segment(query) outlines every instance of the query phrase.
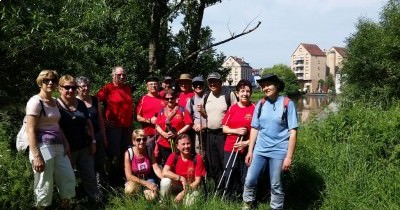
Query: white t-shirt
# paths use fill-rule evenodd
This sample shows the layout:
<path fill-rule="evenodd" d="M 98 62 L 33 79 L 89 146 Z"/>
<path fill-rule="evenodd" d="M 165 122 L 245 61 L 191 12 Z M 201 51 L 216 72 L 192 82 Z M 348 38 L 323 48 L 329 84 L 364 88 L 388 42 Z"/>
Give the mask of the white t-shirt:
<path fill-rule="evenodd" d="M 42 107 L 40 103 L 40 99 L 39 95 L 33 95 L 28 101 L 26 107 L 26 115 L 34 116 L 38 116 L 39 117 L 38 124 L 37 126 L 38 130 L 47 131 L 57 131 L 57 133 L 60 129 L 59 125 L 59 121 L 61 116 L 58 108 L 56 104 L 56 99 L 52 98 L 54 106 L 50 106 L 47 102 L 43 102 L 44 112 L 41 111 Z"/>

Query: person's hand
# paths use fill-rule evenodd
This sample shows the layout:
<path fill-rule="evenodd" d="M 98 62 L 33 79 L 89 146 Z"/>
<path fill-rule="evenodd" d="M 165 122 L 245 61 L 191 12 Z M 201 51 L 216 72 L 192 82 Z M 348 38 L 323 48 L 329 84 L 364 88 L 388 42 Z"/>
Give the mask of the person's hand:
<path fill-rule="evenodd" d="M 164 132 L 163 135 L 164 138 L 167 139 L 173 138 L 175 136 L 173 132 L 171 131 L 167 132 Z"/>
<path fill-rule="evenodd" d="M 289 171 L 291 167 L 292 163 L 292 159 L 287 157 L 285 157 L 285 158 L 282 165 L 282 170 L 285 171 Z"/>
<path fill-rule="evenodd" d="M 242 135 L 243 136 L 247 134 L 247 129 L 244 127 L 239 128 L 235 129 L 235 133 L 239 135 Z"/>
<path fill-rule="evenodd" d="M 174 200 L 176 204 L 177 203 L 178 203 L 182 201 L 183 200 L 186 193 L 185 194 L 185 190 L 184 190 L 179 193 L 178 194 L 175 198 Z"/>
<path fill-rule="evenodd" d="M 234 144 L 234 148 L 238 150 L 241 150 L 247 147 L 248 145 L 249 140 L 245 141 L 241 141 Z"/>
<path fill-rule="evenodd" d="M 201 130 L 200 124 L 195 124 L 191 127 L 197 132 L 200 132 Z"/>
<path fill-rule="evenodd" d="M 149 189 L 153 191 L 154 192 L 156 192 L 158 189 L 157 185 L 154 183 L 148 181 L 144 181 L 144 186 Z"/>
<path fill-rule="evenodd" d="M 43 172 L 45 168 L 45 164 L 43 159 L 41 155 L 36 155 L 33 160 L 32 163 L 33 170 L 37 172 Z"/>
<path fill-rule="evenodd" d="M 249 167 L 252 161 L 252 157 L 253 155 L 252 151 L 248 151 L 248 152 L 245 158 L 245 162 L 248 167 Z"/>
<path fill-rule="evenodd" d="M 151 124 L 155 124 L 155 123 L 157 119 L 158 118 L 154 116 L 150 118 L 150 122 Z"/>

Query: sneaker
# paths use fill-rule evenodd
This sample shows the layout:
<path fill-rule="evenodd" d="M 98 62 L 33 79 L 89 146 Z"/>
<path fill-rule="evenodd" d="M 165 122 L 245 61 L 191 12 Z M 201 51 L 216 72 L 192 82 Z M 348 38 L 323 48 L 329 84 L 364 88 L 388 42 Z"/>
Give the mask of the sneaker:
<path fill-rule="evenodd" d="M 243 210 L 251 210 L 252 208 L 253 207 L 251 202 L 243 202 L 242 209 Z"/>

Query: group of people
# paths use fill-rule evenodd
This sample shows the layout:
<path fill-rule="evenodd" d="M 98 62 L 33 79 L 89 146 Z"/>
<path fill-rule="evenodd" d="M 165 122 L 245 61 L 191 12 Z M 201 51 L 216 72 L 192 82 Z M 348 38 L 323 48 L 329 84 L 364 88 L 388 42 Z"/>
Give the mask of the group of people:
<path fill-rule="evenodd" d="M 223 80 L 220 74 L 216 72 L 210 73 L 205 80 L 202 76 L 192 78 L 190 74 L 182 74 L 175 80 L 168 76 L 162 81 L 163 90 L 159 90 L 159 78 L 151 76 L 145 79 L 147 93 L 140 98 L 135 106 L 130 86 L 126 84 L 127 76 L 122 66 L 117 66 L 112 69 L 112 81 L 104 86 L 94 96 L 90 95 L 92 84 L 89 78 L 82 76 L 75 78 L 70 75 L 59 76 L 55 70 L 43 70 L 35 80 L 41 91 L 29 99 L 26 107 L 27 125 L 27 132 L 29 139 L 29 156 L 34 172 L 34 190 L 37 208 L 42 209 L 52 204 L 53 184 L 57 186 L 61 201 L 61 208 L 67 208 L 75 194 L 76 178 L 78 174 L 84 192 L 89 201 L 96 203 L 101 197 L 100 186 L 105 183 L 115 187 L 124 186 L 126 194 L 143 192 L 146 199 L 154 199 L 160 195 L 163 199 L 173 195 L 174 201 L 190 205 L 200 194 L 201 185 L 206 179 L 212 181 L 215 187 L 214 191 L 230 198 L 243 197 L 243 209 L 251 209 L 256 201 L 256 194 L 259 178 L 265 170 L 269 171 L 271 190 L 271 209 L 283 209 L 284 194 L 281 177 L 283 172 L 290 169 L 295 148 L 298 126 L 296 109 L 293 102 L 279 94 L 284 88 L 284 82 L 275 75 L 267 74 L 257 81 L 266 97 L 255 104 L 251 102 L 252 84 L 247 79 L 240 80 L 236 86 L 235 91 L 222 87 Z M 57 87 L 60 93 L 60 97 L 56 99 L 51 96 Z M 140 123 L 141 128 L 133 129 L 134 120 Z M 179 92 L 173 88 L 174 81 L 178 84 Z M 206 84 L 209 90 L 205 91 Z"/>

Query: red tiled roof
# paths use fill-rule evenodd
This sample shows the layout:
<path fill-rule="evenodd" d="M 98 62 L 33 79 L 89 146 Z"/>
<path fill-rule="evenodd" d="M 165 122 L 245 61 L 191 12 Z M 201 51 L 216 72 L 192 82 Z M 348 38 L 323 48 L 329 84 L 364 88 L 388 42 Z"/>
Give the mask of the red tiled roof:
<path fill-rule="evenodd" d="M 302 46 L 313 56 L 326 56 L 326 54 L 315 44 L 309 44 L 301 43 Z"/>
<path fill-rule="evenodd" d="M 334 49 L 343 57 L 346 57 L 346 52 L 347 52 L 346 48 L 340 47 L 331 47 Z"/>

